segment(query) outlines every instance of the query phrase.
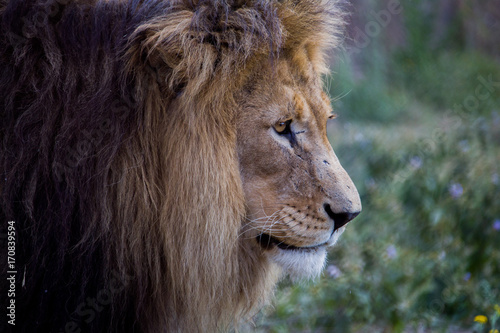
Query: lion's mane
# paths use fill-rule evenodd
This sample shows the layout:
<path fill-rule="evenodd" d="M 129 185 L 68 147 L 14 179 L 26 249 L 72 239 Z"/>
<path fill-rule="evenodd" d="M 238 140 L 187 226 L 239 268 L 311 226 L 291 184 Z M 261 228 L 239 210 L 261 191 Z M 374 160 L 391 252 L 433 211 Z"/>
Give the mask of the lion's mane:
<path fill-rule="evenodd" d="M 4 1 L 0 2 L 0 195 L 0 220 L 5 234 L 7 221 L 14 221 L 16 229 L 16 330 L 34 332 L 98 331 L 109 332 L 211 331 L 228 328 L 261 304 L 271 293 L 277 277 L 271 265 L 238 236 L 245 219 L 245 205 L 236 151 L 235 114 L 239 103 L 234 93 L 244 88 L 250 72 L 259 69 L 259 63 L 293 55 L 293 49 L 307 40 L 314 43 L 310 56 L 320 58 L 325 47 L 336 43 L 342 14 L 334 1 L 296 0 L 175 0 L 168 1 L 108 0 L 96 1 L 42 0 Z M 6 274 L 6 248 L 2 246 L 2 271 Z M 2 277 L 2 299 L 9 287 Z"/>

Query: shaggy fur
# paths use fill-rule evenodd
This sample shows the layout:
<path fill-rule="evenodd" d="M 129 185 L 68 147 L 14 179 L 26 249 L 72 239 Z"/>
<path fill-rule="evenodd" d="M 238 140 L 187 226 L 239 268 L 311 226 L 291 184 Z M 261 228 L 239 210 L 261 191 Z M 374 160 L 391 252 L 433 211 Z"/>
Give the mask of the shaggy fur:
<path fill-rule="evenodd" d="M 342 20 L 337 4 L 331 1 L 301 0 L 73 0 L 1 0 L 0 5 L 0 220 L 5 233 L 7 220 L 16 222 L 16 332 L 163 332 L 179 331 L 186 332 L 226 330 L 260 306 L 270 296 L 278 274 L 264 257 L 238 236 L 247 218 L 238 162 L 235 123 L 238 95 L 259 63 L 274 63 L 283 57 L 292 57 L 295 48 L 309 40 L 309 55 L 317 66 L 322 67 L 324 48 L 336 43 Z M 6 278 L 1 278 L 1 298 L 6 299 Z M 6 249 L 2 246 L 1 262 L 5 263 Z M 2 263 L 3 277 L 7 266 Z"/>

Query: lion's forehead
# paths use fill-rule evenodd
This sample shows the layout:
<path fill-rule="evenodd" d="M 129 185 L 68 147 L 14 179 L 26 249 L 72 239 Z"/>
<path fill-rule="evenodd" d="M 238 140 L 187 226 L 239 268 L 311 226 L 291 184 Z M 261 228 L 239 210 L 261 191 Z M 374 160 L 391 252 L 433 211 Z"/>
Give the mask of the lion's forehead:
<path fill-rule="evenodd" d="M 291 102 L 295 109 L 295 116 L 299 119 L 310 116 L 320 119 L 325 119 L 331 114 L 332 110 L 328 96 L 323 90 L 322 81 L 319 75 L 314 69 L 311 59 L 303 59 L 299 61 L 292 57 L 283 61 L 279 69 L 280 84 L 285 93 L 281 96 Z M 297 53 L 302 54 L 302 52 Z"/>
<path fill-rule="evenodd" d="M 318 123 L 322 123 L 332 112 L 329 98 L 324 98 L 325 94 L 321 87 L 318 87 L 314 89 L 309 88 L 303 89 L 294 89 L 292 93 L 292 97 L 295 115 L 298 120 L 310 121 L 314 118 Z"/>

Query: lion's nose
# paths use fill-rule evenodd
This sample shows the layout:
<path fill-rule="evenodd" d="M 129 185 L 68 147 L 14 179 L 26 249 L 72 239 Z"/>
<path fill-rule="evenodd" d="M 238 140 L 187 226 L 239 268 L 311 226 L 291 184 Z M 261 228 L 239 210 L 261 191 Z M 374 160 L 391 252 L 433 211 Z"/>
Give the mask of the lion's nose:
<path fill-rule="evenodd" d="M 337 213 L 333 212 L 329 204 L 324 204 L 324 208 L 327 214 L 334 222 L 334 231 L 340 228 L 345 225 L 356 217 L 360 212 L 343 212 Z"/>

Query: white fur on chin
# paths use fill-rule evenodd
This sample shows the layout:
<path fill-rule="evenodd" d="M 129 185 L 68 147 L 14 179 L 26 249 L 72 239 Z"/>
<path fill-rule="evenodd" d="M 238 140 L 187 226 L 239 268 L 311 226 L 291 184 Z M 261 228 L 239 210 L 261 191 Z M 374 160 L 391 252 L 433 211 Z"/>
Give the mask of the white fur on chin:
<path fill-rule="evenodd" d="M 289 275 L 292 281 L 298 281 L 306 279 L 313 279 L 319 277 L 326 264 L 327 246 L 333 246 L 338 240 L 341 235 L 345 230 L 345 226 L 335 231 L 325 246 L 321 246 L 315 249 L 301 250 L 284 250 L 276 247 L 270 251 L 270 259 L 275 263 L 280 266 L 285 274 Z"/>
<path fill-rule="evenodd" d="M 318 277 L 324 268 L 326 260 L 326 247 L 323 246 L 316 249 L 310 250 L 284 250 L 276 248 L 271 251 L 271 260 L 275 263 L 280 266 L 285 274 L 289 275 L 293 282 L 306 279 L 313 279 Z"/>

